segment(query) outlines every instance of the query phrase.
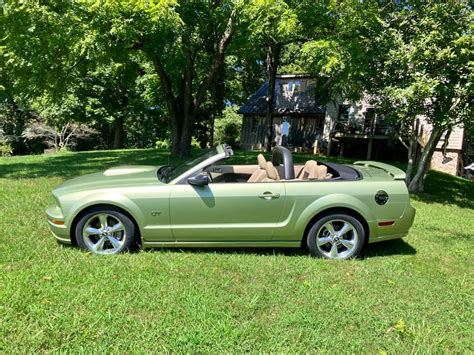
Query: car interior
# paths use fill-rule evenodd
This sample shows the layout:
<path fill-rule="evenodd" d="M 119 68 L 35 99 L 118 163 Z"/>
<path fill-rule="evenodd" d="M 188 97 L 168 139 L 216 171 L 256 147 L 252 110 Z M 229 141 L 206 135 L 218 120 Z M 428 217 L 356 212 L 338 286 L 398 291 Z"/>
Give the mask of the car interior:
<path fill-rule="evenodd" d="M 320 181 L 333 179 L 337 177 L 337 171 L 326 165 L 315 160 L 307 160 L 304 165 L 294 165 L 291 159 L 286 158 L 285 155 L 288 156 L 289 150 L 277 150 L 273 149 L 272 161 L 267 161 L 262 153 L 257 156 L 257 165 L 212 165 L 205 169 L 209 174 L 212 183 L 238 182 L 242 183 L 246 182 L 251 183 L 267 182 L 290 181 Z M 280 156 L 279 152 L 285 152 Z M 278 161 L 282 161 L 281 165 Z"/>

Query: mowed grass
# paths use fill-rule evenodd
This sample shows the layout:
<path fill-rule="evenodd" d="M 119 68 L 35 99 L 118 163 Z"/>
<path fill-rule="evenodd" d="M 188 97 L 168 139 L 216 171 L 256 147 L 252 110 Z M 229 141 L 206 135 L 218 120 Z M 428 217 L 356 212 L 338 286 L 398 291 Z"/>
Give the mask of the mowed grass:
<path fill-rule="evenodd" d="M 413 197 L 412 203 L 417 210 L 415 223 L 407 239 L 369 245 L 363 259 L 337 262 L 309 258 L 306 251 L 272 249 L 150 250 L 110 257 L 96 257 L 74 248 L 59 246 L 49 232 L 43 211 L 48 203 L 51 189 L 69 177 L 100 170 L 118 164 L 164 164 L 170 160 L 168 153 L 153 150 L 71 153 L 48 156 L 0 158 L 0 353 L 69 351 L 74 352 L 236 352 L 253 351 L 354 353 L 469 352 L 474 352 L 473 289 L 474 183 L 431 171 L 424 194 Z M 255 154 L 238 153 L 234 161 L 255 162 Z M 304 161 L 309 156 L 297 155 L 295 161 Z"/>

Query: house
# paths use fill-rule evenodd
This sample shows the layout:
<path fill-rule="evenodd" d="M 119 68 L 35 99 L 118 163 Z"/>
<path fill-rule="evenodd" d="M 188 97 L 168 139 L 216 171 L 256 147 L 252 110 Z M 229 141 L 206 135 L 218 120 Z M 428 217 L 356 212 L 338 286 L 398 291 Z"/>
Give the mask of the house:
<path fill-rule="evenodd" d="M 362 156 L 366 158 L 380 159 L 389 157 L 393 159 L 401 155 L 406 156 L 403 146 L 394 135 L 393 129 L 385 124 L 381 118 L 376 117 L 374 108 L 365 100 L 354 103 L 338 98 L 324 105 L 317 103 L 315 96 L 316 81 L 307 75 L 279 75 L 276 81 L 274 99 L 273 130 L 273 140 L 274 144 L 286 146 L 294 150 L 315 151 L 344 156 Z M 267 129 L 265 119 L 268 84 L 266 81 L 238 112 L 244 116 L 241 135 L 241 148 L 249 150 L 261 149 L 265 144 L 265 136 Z M 380 156 L 379 151 L 383 146 L 385 151 L 385 157 Z M 398 153 L 393 153 L 394 148 Z"/>
<path fill-rule="evenodd" d="M 274 142 L 278 145 L 293 147 L 311 147 L 315 141 L 323 138 L 324 127 L 326 116 L 326 107 L 317 104 L 314 93 L 316 83 L 308 77 L 303 75 L 280 75 L 276 80 L 274 100 L 273 127 Z M 250 150 L 261 149 L 265 144 L 265 136 L 267 129 L 265 124 L 266 98 L 268 86 L 266 81 L 238 112 L 244 115 L 241 136 L 241 148 Z"/>
<path fill-rule="evenodd" d="M 273 144 L 286 146 L 295 151 L 312 151 L 319 153 L 364 159 L 405 161 L 407 156 L 406 146 L 408 137 L 400 136 L 396 127 L 387 125 L 382 117 L 378 116 L 367 98 L 354 103 L 339 97 L 323 105 L 317 101 L 315 93 L 317 85 L 316 81 L 308 75 L 278 75 L 275 86 L 272 136 Z M 241 148 L 248 150 L 258 150 L 264 147 L 267 128 L 265 120 L 268 82 L 265 82 L 238 111 L 243 117 L 241 137 Z M 465 158 L 466 139 L 463 128 L 456 128 L 451 132 L 446 147 L 442 138 L 433 157 L 432 167 L 456 175 L 463 174 L 462 165 L 468 163 Z M 429 131 L 430 125 L 420 118 L 419 130 L 420 134 L 419 145 L 424 145 L 422 137 Z"/>
<path fill-rule="evenodd" d="M 455 127 L 451 132 L 447 140 L 446 141 L 447 133 L 443 134 L 436 148 L 431 161 L 431 168 L 435 170 L 442 171 L 454 175 L 465 175 L 464 166 L 472 162 L 472 161 L 468 154 L 469 142 L 467 135 L 462 127 Z M 431 129 L 429 124 L 427 130 Z"/>

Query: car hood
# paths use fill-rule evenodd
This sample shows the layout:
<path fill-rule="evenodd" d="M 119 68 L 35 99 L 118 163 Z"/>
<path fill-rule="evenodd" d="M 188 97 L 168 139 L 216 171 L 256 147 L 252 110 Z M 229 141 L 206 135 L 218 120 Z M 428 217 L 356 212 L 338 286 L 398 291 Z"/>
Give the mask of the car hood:
<path fill-rule="evenodd" d="M 85 175 L 65 181 L 53 191 L 54 195 L 91 189 L 110 188 L 134 186 L 139 185 L 146 185 L 150 184 L 157 185 L 163 184 L 158 180 L 157 171 L 160 167 L 158 166 L 119 166 L 108 169 L 104 172 Z"/>

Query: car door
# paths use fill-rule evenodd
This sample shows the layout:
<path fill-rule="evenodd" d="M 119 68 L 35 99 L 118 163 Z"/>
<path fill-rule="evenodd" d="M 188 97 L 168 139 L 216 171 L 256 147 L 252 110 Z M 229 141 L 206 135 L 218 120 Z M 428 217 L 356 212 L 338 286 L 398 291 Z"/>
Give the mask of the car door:
<path fill-rule="evenodd" d="M 176 241 L 227 241 L 231 242 L 246 241 L 268 241 L 272 239 L 276 228 L 281 218 L 281 213 L 285 199 L 285 185 L 280 182 L 261 182 L 257 183 L 213 183 L 203 186 L 195 186 L 187 184 L 178 184 L 172 187 L 170 199 L 170 217 L 173 236 Z"/>

